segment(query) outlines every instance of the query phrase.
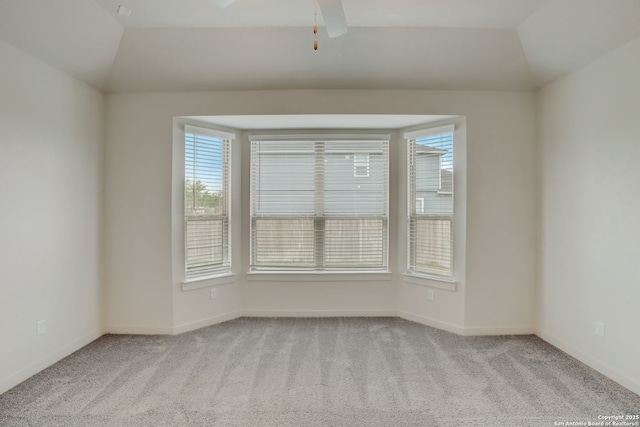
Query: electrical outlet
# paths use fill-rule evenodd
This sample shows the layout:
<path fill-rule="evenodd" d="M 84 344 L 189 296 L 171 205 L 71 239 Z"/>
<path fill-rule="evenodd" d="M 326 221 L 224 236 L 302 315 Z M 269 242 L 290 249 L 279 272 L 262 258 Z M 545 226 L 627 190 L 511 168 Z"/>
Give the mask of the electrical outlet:
<path fill-rule="evenodd" d="M 605 335 L 605 325 L 604 323 L 600 321 L 596 321 L 595 324 L 595 333 L 597 336 L 604 337 Z"/>
<path fill-rule="evenodd" d="M 37 335 L 39 336 L 44 334 L 47 332 L 47 328 L 46 319 L 42 319 L 42 320 L 37 321 Z"/>
<path fill-rule="evenodd" d="M 434 290 L 430 289 L 428 289 L 427 292 L 427 299 L 434 302 L 435 294 Z"/>
<path fill-rule="evenodd" d="M 217 288 L 211 288 L 210 291 L 210 298 L 213 299 L 217 299 Z"/>

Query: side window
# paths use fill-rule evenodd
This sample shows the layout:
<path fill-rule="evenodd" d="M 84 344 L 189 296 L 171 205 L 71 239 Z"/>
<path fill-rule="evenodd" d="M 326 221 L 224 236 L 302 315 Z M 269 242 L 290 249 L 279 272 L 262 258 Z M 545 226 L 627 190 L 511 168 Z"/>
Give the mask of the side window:
<path fill-rule="evenodd" d="M 231 265 L 230 254 L 230 156 L 230 139 L 221 137 L 214 131 L 187 125 L 185 129 L 184 159 L 184 233 L 185 277 L 186 281 L 206 278 L 229 271 Z"/>
<path fill-rule="evenodd" d="M 453 194 L 454 188 L 453 161 L 453 127 L 434 130 L 426 129 L 407 139 L 408 153 L 408 197 L 409 203 L 407 211 L 408 219 L 408 272 L 430 275 L 445 278 L 453 278 L 453 223 L 454 213 Z"/>

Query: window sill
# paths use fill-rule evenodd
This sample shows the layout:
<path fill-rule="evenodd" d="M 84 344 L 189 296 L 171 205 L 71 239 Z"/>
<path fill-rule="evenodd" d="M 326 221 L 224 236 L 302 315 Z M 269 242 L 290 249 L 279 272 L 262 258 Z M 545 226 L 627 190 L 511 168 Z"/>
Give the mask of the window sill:
<path fill-rule="evenodd" d="M 217 286 L 231 283 L 235 282 L 235 273 L 224 273 L 222 274 L 207 277 L 188 280 L 185 280 L 182 284 L 181 291 L 187 291 Z"/>
<path fill-rule="evenodd" d="M 408 273 L 404 273 L 404 282 L 407 283 L 445 290 L 453 291 L 455 292 L 457 288 L 457 282 L 453 279 L 444 278 L 435 276 L 420 275 Z"/>
<path fill-rule="evenodd" d="M 271 272 L 259 271 L 261 272 L 249 272 L 245 274 L 248 281 L 282 281 L 286 282 L 293 281 L 319 282 L 338 281 L 387 281 L 391 280 L 392 276 L 391 272 L 386 271 L 382 272 L 339 272 L 293 271 L 289 272 L 285 271 Z"/>

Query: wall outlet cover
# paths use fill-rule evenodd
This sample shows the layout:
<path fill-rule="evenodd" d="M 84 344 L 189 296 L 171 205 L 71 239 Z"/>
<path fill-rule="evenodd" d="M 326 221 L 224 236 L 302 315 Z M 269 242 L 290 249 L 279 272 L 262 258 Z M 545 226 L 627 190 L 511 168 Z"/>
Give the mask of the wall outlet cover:
<path fill-rule="evenodd" d="M 434 290 L 430 289 L 428 290 L 427 291 L 427 299 L 431 301 L 433 301 L 435 298 L 435 294 Z"/>
<path fill-rule="evenodd" d="M 605 325 L 604 323 L 600 321 L 596 321 L 595 326 L 595 334 L 601 337 L 604 337 L 605 335 Z"/>
<path fill-rule="evenodd" d="M 44 334 L 47 332 L 47 328 L 46 319 L 42 319 L 42 320 L 37 321 L 37 335 L 39 336 Z"/>

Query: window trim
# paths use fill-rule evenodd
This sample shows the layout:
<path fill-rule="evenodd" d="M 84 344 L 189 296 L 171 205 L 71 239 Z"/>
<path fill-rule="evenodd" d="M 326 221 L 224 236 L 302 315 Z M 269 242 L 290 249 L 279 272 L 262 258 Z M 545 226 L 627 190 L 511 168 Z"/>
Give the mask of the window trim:
<path fill-rule="evenodd" d="M 289 141 L 312 140 L 324 141 L 341 140 L 366 141 L 391 141 L 391 135 L 387 133 L 373 134 L 347 134 L 335 134 L 331 133 L 323 134 L 311 133 L 307 134 L 305 133 L 299 134 L 252 134 L 248 136 L 248 140 L 250 143 L 256 141 Z"/>
<path fill-rule="evenodd" d="M 407 203 L 405 207 L 406 216 L 405 231 L 406 235 L 405 282 L 419 285 L 437 287 L 443 289 L 456 291 L 456 265 L 455 254 L 457 250 L 456 235 L 457 235 L 456 224 L 457 208 L 455 202 L 455 191 L 447 192 L 442 192 L 442 173 L 439 174 L 440 184 L 437 194 L 452 195 L 452 214 L 445 216 L 450 217 L 452 236 L 450 240 L 451 247 L 450 264 L 451 262 L 450 275 L 443 275 L 411 269 L 411 239 L 412 219 L 421 217 L 426 218 L 431 216 L 436 217 L 441 215 L 417 214 L 412 214 L 413 206 L 416 202 L 411 185 L 411 170 L 416 167 L 410 164 L 410 149 L 412 141 L 422 138 L 448 133 L 452 133 L 452 155 L 457 143 L 456 126 L 453 122 L 442 125 L 422 128 L 404 132 L 403 137 L 406 149 L 406 156 L 405 160 L 406 172 L 405 178 L 407 197 Z M 456 170 L 457 159 L 451 166 Z M 454 159 L 458 158 L 454 154 Z"/>
<path fill-rule="evenodd" d="M 377 281 L 389 281 L 392 277 L 392 271 L 371 271 L 367 270 L 357 271 L 324 271 L 320 270 L 298 271 L 287 270 L 271 271 L 264 271 L 250 271 L 246 273 L 246 279 L 250 281 L 300 282 L 301 283 L 318 281 L 323 282 L 333 282 L 337 281 L 344 282 L 360 281 L 364 282 Z"/>
<path fill-rule="evenodd" d="M 268 141 L 309 141 L 318 142 L 341 141 L 375 141 L 386 142 L 386 198 L 386 211 L 383 216 L 384 222 L 384 235 L 383 239 L 384 251 L 384 267 L 377 269 L 373 267 L 348 269 L 336 267 L 286 267 L 286 269 L 279 269 L 275 267 L 266 267 L 255 269 L 251 266 L 252 258 L 251 231 L 249 231 L 248 266 L 246 274 L 247 280 L 275 281 L 281 280 L 285 281 L 310 280 L 309 276 L 316 277 L 318 281 L 331 280 L 360 281 L 376 280 L 390 280 L 391 276 L 390 265 L 390 247 L 389 243 L 390 223 L 389 202 L 390 192 L 389 183 L 391 168 L 390 148 L 392 139 L 390 134 L 386 133 L 363 134 L 357 133 L 336 134 L 332 133 L 321 134 L 311 133 L 295 134 L 251 134 L 246 136 L 250 146 L 253 142 Z M 248 215 L 248 225 L 250 230 L 255 219 L 252 215 L 250 207 Z M 370 177 L 370 153 L 367 151 L 367 172 Z M 250 169 L 253 156 L 249 155 L 248 164 Z M 354 154 L 361 154 L 365 152 L 356 149 Z M 332 219 L 328 216 L 321 216 L 321 219 Z M 251 182 L 248 190 L 251 192 Z M 315 252 L 316 260 L 318 248 Z M 316 215 L 310 216 L 317 219 Z"/>
<path fill-rule="evenodd" d="M 426 127 L 416 130 L 404 132 L 403 137 L 405 141 L 411 139 L 415 139 L 445 133 L 453 133 L 457 130 L 454 124 L 448 124 L 439 126 L 431 127 Z"/>
<path fill-rule="evenodd" d="M 181 285 L 181 291 L 188 291 L 234 283 L 236 279 L 236 275 L 231 272 L 226 272 L 218 275 L 188 280 L 183 281 Z"/>
<path fill-rule="evenodd" d="M 181 282 L 183 291 L 208 287 L 229 283 L 235 280 L 232 270 L 233 261 L 232 250 L 232 184 L 233 178 L 232 163 L 232 147 L 236 134 L 217 129 L 184 123 L 181 135 L 182 141 L 181 150 L 182 154 L 181 184 L 180 208 L 182 227 L 182 277 Z M 226 219 L 226 241 L 228 262 L 221 265 L 207 268 L 189 274 L 187 270 L 187 227 L 189 220 L 185 210 L 185 198 L 186 170 L 185 166 L 186 156 L 186 134 L 195 134 L 220 139 L 226 144 L 227 155 L 226 186 L 223 190 L 226 194 L 225 209 L 226 213 L 222 220 Z M 201 216 L 194 220 L 201 220 L 207 216 Z M 217 214 L 213 218 L 221 218 Z"/>
<path fill-rule="evenodd" d="M 426 274 L 420 274 L 416 272 L 407 272 L 403 274 L 403 281 L 410 284 L 435 288 L 451 291 L 456 291 L 459 283 L 455 278 L 447 278 L 438 276 L 434 276 Z"/>

